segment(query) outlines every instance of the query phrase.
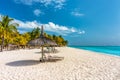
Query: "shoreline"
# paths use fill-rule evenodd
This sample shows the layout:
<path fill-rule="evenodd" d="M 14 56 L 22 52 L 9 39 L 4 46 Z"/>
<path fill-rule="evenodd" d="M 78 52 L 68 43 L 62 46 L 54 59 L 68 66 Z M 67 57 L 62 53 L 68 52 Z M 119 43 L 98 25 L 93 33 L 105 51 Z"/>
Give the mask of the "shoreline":
<path fill-rule="evenodd" d="M 58 61 L 48 62 L 50 61 L 43 63 L 39 62 L 40 56 L 42 55 L 38 52 L 40 52 L 40 49 L 30 49 L 11 51 L 0 52 L 0 80 L 4 80 L 2 79 L 9 80 L 7 79 L 16 80 L 38 80 L 62 80 L 60 79 L 67 80 L 119 80 L 120 78 L 120 58 L 118 57 L 111 56 L 102 54 L 95 52 L 79 49 L 68 47 L 59 47 L 55 48 L 60 52 L 56 53 L 50 53 L 51 57 L 52 56 L 64 57 L 64 59 Z"/>
<path fill-rule="evenodd" d="M 95 51 L 86 49 L 79 48 L 69 47 L 70 48 L 78 49 L 88 51 L 97 53 L 107 55 L 109 56 L 120 57 L 119 55 L 111 54 L 108 53 Z"/>
<path fill-rule="evenodd" d="M 106 55 L 116 57 L 120 58 L 120 56 L 112 54 L 110 54 L 103 52 L 99 52 L 91 50 L 83 49 L 76 48 L 72 47 L 68 47 L 70 48 L 79 49 L 77 50 L 82 50 L 90 52 L 94 52 L 94 53 Z"/>

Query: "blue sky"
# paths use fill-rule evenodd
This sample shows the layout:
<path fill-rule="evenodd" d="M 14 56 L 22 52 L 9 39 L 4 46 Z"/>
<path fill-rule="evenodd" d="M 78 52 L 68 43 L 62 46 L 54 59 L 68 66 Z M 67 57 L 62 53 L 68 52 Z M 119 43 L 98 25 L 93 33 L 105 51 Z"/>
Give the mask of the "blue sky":
<path fill-rule="evenodd" d="M 42 25 L 44 25 L 45 29 L 46 32 L 50 34 L 63 35 L 63 37 L 69 41 L 69 45 L 87 45 L 85 46 L 92 45 L 96 45 L 94 46 L 101 45 L 120 45 L 120 0 L 0 0 L 0 15 L 8 15 L 12 18 L 14 18 L 15 22 L 19 23 L 20 25 L 18 28 L 21 34 L 27 31 L 31 31 L 34 27 L 39 27 Z"/>

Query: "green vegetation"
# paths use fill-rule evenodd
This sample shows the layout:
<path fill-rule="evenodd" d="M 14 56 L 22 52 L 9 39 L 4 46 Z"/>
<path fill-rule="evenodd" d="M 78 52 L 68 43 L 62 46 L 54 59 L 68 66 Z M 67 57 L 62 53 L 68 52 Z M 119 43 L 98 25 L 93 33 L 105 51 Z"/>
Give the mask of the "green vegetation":
<path fill-rule="evenodd" d="M 37 38 L 40 36 L 40 28 L 38 28 L 38 27 L 33 29 L 31 32 L 27 32 L 22 34 L 19 33 L 17 29 L 17 26 L 19 26 L 19 24 L 11 22 L 14 20 L 12 19 L 7 16 L 2 16 L 2 19 L 0 21 L 0 39 L 1 51 L 2 51 L 4 47 L 8 47 L 8 44 L 12 44 L 20 46 L 23 45 L 21 46 L 26 46 L 29 41 Z M 45 36 L 50 39 L 55 41 L 58 45 L 59 46 L 65 46 L 69 43 L 68 42 L 67 40 L 63 40 L 65 39 L 60 35 L 61 36 L 51 35 L 50 35 L 46 33 L 44 33 L 44 37 Z"/>
<path fill-rule="evenodd" d="M 17 31 L 16 25 L 17 26 L 19 25 L 15 23 L 9 23 L 14 20 L 12 19 L 7 16 L 2 16 L 2 20 L 0 22 L 0 31 L 1 45 L 1 52 L 3 48 L 3 45 L 8 45 L 8 42 L 9 44 L 12 40 L 11 36 L 12 38 L 12 34 L 16 33 Z"/>

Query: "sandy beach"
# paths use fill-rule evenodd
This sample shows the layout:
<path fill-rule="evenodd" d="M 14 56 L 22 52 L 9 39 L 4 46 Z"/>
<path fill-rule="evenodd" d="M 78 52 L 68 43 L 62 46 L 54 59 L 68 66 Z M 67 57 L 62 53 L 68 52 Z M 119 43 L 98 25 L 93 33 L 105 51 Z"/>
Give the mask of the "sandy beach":
<path fill-rule="evenodd" d="M 52 53 L 49 55 L 56 57 L 54 56 L 60 57 L 64 57 L 64 59 L 55 61 L 47 61 L 43 63 L 41 62 L 39 62 L 40 56 L 41 58 L 40 49 L 30 49 L 9 51 L 0 52 L 0 80 L 120 80 L 120 57 L 113 56 L 109 55 L 102 54 L 95 52 L 84 50 L 77 49 L 66 47 L 61 47 L 59 48 L 55 48 L 60 52 L 56 53 Z"/>

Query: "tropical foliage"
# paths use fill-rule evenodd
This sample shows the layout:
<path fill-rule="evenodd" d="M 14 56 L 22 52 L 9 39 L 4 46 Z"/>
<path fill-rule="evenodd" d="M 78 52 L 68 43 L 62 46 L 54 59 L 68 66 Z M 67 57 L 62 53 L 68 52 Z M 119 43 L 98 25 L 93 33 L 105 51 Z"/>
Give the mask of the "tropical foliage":
<path fill-rule="evenodd" d="M 9 37 L 11 37 L 13 33 L 17 32 L 17 30 L 16 26 L 18 26 L 18 24 L 14 23 L 12 23 L 13 19 L 12 19 L 7 16 L 2 16 L 2 20 L 0 22 L 0 31 L 1 35 L 0 33 L 1 43 L 1 52 L 3 48 L 3 45 L 6 45 L 7 47 L 8 43 L 12 42 L 11 41 L 11 38 Z M 10 24 L 10 22 L 11 22 L 11 23 Z M 5 43 L 6 44 L 4 44 L 4 43 Z"/>
<path fill-rule="evenodd" d="M 1 52 L 2 50 L 5 46 L 8 46 L 8 44 L 22 45 L 26 46 L 29 41 L 37 38 L 40 36 L 40 28 L 39 27 L 35 28 L 30 32 L 28 32 L 21 34 L 17 31 L 17 26 L 19 26 L 19 24 L 15 23 L 13 23 L 13 19 L 12 19 L 7 16 L 2 16 L 2 19 L 0 21 L 0 38 Z M 69 43 L 68 42 L 67 40 L 63 40 L 65 39 L 60 35 L 58 36 L 54 35 L 50 35 L 46 33 L 44 33 L 44 37 L 45 36 L 50 39 L 55 41 L 59 46 L 65 46 Z"/>

